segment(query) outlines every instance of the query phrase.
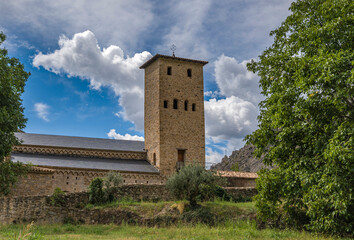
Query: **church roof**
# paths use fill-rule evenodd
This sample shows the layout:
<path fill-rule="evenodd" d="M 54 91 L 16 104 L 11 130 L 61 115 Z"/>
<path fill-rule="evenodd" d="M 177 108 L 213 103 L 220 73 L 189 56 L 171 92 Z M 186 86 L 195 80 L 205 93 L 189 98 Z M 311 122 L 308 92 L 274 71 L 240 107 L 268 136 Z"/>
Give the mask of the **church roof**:
<path fill-rule="evenodd" d="M 140 69 L 143 69 L 147 67 L 152 63 L 159 58 L 164 58 L 177 60 L 190 62 L 199 63 L 203 65 L 205 65 L 209 62 L 206 61 L 190 59 L 178 57 L 165 55 L 159 54 L 157 54 L 154 56 L 143 64 L 144 65 L 140 66 Z"/>
<path fill-rule="evenodd" d="M 28 133 L 15 133 L 16 137 L 22 141 L 22 145 L 46 146 L 55 147 L 73 148 L 105 150 L 122 151 L 145 152 L 144 147 L 144 141 L 119 140 L 111 139 L 94 138 L 80 137 L 64 136 L 56 135 L 34 134 Z"/>
<path fill-rule="evenodd" d="M 53 167 L 72 168 L 83 169 L 106 170 L 110 170 L 132 172 L 155 173 L 159 173 L 159 171 L 148 162 L 144 160 L 122 159 L 109 159 L 105 158 L 85 157 L 78 157 L 55 155 L 45 155 L 25 153 L 11 153 L 11 161 L 16 162 L 26 163 L 30 163 L 36 166 L 41 167 Z"/>

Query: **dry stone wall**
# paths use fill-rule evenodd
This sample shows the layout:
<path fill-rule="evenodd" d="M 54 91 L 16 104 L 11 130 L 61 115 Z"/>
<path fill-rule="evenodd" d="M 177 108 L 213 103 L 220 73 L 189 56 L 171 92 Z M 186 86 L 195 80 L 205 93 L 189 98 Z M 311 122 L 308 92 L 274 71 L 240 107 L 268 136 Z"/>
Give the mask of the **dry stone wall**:
<path fill-rule="evenodd" d="M 81 192 L 79 193 L 70 193 L 63 196 L 63 206 L 54 206 L 51 202 L 51 196 L 34 196 L 6 197 L 0 198 L 0 223 L 7 224 L 29 222 L 34 221 L 38 223 L 62 223 L 66 220 L 70 219 L 74 221 L 88 224 L 99 223 L 120 223 L 123 221 L 128 222 L 131 220 L 140 221 L 133 213 L 118 209 L 89 210 L 83 207 L 89 203 L 89 196 L 87 192 Z M 153 201 L 164 200 L 173 200 L 164 185 L 124 185 L 116 195 L 116 198 L 129 197 L 135 200 Z M 252 197 L 256 194 L 256 190 L 251 188 L 225 188 L 228 193 L 236 199 L 244 199 Z"/>

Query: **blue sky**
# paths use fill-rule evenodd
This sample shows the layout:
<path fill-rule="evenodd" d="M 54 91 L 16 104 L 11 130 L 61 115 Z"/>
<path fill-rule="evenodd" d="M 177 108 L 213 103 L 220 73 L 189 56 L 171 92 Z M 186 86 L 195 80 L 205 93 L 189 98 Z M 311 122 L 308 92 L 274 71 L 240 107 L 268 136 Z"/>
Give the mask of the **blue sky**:
<path fill-rule="evenodd" d="M 258 84 L 258 77 L 246 70 L 247 62 L 258 57 L 272 42 L 269 32 L 277 28 L 289 13 L 290 0 L 213 0 L 147 1 L 139 0 L 119 1 L 113 0 L 91 1 L 71 1 L 1 0 L 0 17 L 0 30 L 8 36 L 4 45 L 9 51 L 9 55 L 20 59 L 27 71 L 31 72 L 23 96 L 23 103 L 28 121 L 24 132 L 35 133 L 136 140 L 143 140 L 143 71 L 138 67 L 156 53 L 171 55 L 170 46 L 174 43 L 177 47 L 176 56 L 209 61 L 204 69 L 205 95 L 206 143 L 207 165 L 219 162 L 225 153 L 229 154 L 244 145 L 243 138 L 257 128 L 258 103 L 262 98 Z"/>

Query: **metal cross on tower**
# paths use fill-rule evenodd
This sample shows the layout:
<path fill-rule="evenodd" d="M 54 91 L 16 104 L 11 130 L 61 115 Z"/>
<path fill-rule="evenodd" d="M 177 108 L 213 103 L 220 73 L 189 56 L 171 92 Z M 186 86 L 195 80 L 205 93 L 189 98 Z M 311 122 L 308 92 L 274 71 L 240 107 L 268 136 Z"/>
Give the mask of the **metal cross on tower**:
<path fill-rule="evenodd" d="M 171 49 L 173 53 L 172 56 L 175 57 L 175 53 L 176 47 L 173 43 L 170 48 Z"/>

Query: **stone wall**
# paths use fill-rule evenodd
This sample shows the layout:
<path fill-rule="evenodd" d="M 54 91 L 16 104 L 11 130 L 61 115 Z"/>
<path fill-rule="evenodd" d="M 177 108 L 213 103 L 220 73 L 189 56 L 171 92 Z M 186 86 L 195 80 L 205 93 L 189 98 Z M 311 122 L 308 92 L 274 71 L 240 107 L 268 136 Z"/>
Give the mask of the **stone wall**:
<path fill-rule="evenodd" d="M 34 221 L 40 223 L 63 223 L 67 219 L 72 219 L 76 221 L 88 224 L 97 223 L 108 223 L 113 222 L 118 224 L 129 219 L 134 219 L 133 213 L 118 209 L 88 210 L 83 207 L 89 203 L 89 197 L 87 192 L 82 192 L 78 193 L 70 193 L 63 196 L 64 202 L 63 206 L 54 206 L 52 205 L 50 196 L 33 196 L 11 197 L 6 197 L 0 198 L 0 223 L 4 224 L 8 224 Z M 164 200 L 173 200 L 164 185 L 124 185 L 117 194 L 117 198 L 130 197 L 135 200 L 153 201 Z M 256 190 L 251 188 L 226 188 L 227 192 L 236 199 L 246 199 L 256 195 Z"/>
<path fill-rule="evenodd" d="M 193 163 L 205 164 L 205 142 L 204 109 L 203 74 L 203 63 L 192 61 L 184 61 L 174 58 L 159 57 L 155 61 L 145 68 L 145 115 L 144 119 L 145 133 L 145 147 L 148 159 L 152 164 L 156 155 L 156 165 L 164 176 L 171 176 L 176 170 L 178 155 L 178 150 L 184 150 L 184 161 L 186 164 Z M 173 104 L 175 98 L 178 103 L 178 108 L 174 109 Z M 171 76 L 166 73 L 169 66 L 172 70 Z M 191 77 L 186 76 L 189 68 L 192 73 Z M 195 111 L 192 111 L 192 104 L 195 104 Z M 164 101 L 167 101 L 167 109 L 164 105 Z M 185 101 L 187 101 L 187 110 L 185 110 Z"/>
<path fill-rule="evenodd" d="M 256 186 L 256 182 L 254 178 L 248 178 L 230 177 L 224 177 L 226 180 L 226 187 L 242 187 L 255 188 Z"/>
<path fill-rule="evenodd" d="M 11 193 L 12 196 L 25 196 L 48 195 L 53 195 L 54 189 L 58 187 L 65 192 L 81 192 L 86 191 L 90 183 L 93 179 L 98 177 L 103 178 L 109 171 L 81 170 L 58 168 L 47 169 L 41 168 L 37 168 L 37 171 L 33 171 L 27 174 L 27 176 L 20 178 L 16 185 L 13 189 Z M 120 173 L 124 180 L 124 184 L 150 185 L 163 184 L 165 183 L 165 178 L 158 174 L 136 173 Z"/>

